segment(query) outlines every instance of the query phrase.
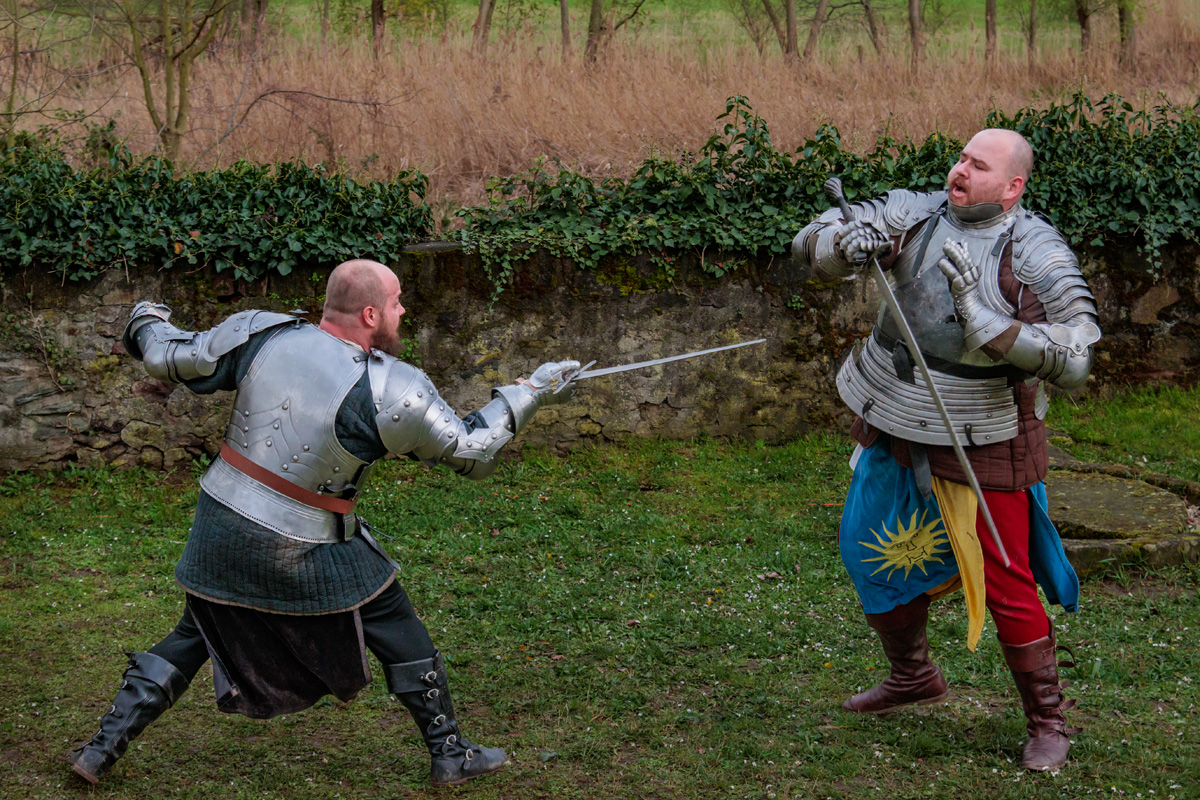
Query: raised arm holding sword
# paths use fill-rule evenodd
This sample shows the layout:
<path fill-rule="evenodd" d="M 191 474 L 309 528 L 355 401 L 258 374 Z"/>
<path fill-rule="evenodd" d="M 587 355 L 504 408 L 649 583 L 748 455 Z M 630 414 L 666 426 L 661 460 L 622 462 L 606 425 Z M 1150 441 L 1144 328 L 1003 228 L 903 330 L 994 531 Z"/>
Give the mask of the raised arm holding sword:
<path fill-rule="evenodd" d="M 1036 591 L 1039 583 L 1050 601 L 1075 611 L 1079 585 L 1047 513 L 1043 479 L 1047 471 L 1045 382 L 1066 389 L 1082 386 L 1091 368 L 1092 346 L 1100 337 L 1095 303 L 1070 249 L 1052 226 L 1019 205 L 1034 162 L 1027 140 L 1011 130 L 985 130 L 974 136 L 948 175 L 946 191 L 927 194 L 901 190 L 850 207 L 833 179 L 825 187 L 838 205 L 799 232 L 792 245 L 796 259 L 833 278 L 849 278 L 868 268 L 884 297 L 873 333 L 847 359 L 836 378 L 840 395 L 857 416 L 852 432 L 859 444 L 839 536 L 842 558 L 856 586 L 869 625 L 877 632 L 892 669 L 883 683 L 846 701 L 844 708 L 855 713 L 884 713 L 909 705 L 941 702 L 950 694 L 946 679 L 930 659 L 926 630 L 930 600 L 963 585 L 968 607 L 968 647 L 974 649 L 982 628 L 984 606 L 990 611 L 1028 720 L 1022 765 L 1030 769 L 1055 769 L 1065 763 L 1070 743 L 1057 667 L 1055 634 Z"/>

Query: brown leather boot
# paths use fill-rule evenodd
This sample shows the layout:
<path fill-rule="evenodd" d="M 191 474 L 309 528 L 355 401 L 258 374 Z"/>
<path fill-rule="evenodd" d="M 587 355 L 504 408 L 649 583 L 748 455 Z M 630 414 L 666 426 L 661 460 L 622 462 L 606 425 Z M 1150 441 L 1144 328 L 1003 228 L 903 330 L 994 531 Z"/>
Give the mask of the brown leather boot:
<path fill-rule="evenodd" d="M 1053 770 L 1065 765 L 1070 744 L 1069 736 L 1081 732 L 1076 728 L 1068 728 L 1063 712 L 1076 705 L 1074 700 L 1065 701 L 1062 691 L 1070 681 L 1059 681 L 1058 666 L 1075 667 L 1072 661 L 1057 661 L 1056 652 L 1059 648 L 1071 652 L 1064 646 L 1058 646 L 1052 629 L 1049 635 L 1024 645 L 1011 645 L 1000 642 L 1007 663 L 1016 684 L 1027 720 L 1028 739 L 1023 748 L 1021 767 L 1032 770 Z"/>
<path fill-rule="evenodd" d="M 880 714 L 913 704 L 927 705 L 941 703 L 949 696 L 949 687 L 939 668 L 931 662 L 926 634 L 930 598 L 925 594 L 884 614 L 866 614 L 868 624 L 878 632 L 884 651 L 891 665 L 890 674 L 883 682 L 869 690 L 852 697 L 843 704 L 843 708 L 852 712 L 866 714 Z"/>

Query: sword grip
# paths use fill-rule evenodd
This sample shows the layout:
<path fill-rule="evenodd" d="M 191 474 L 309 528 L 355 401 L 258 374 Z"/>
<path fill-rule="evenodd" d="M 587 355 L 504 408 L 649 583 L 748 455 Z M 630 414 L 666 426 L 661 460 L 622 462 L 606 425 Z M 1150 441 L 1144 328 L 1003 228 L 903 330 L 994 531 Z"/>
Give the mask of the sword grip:
<path fill-rule="evenodd" d="M 824 189 L 827 195 L 838 207 L 843 216 L 844 222 L 848 224 L 853 221 L 855 217 L 853 212 L 845 199 L 841 179 L 837 176 L 831 176 L 824 184 Z"/>

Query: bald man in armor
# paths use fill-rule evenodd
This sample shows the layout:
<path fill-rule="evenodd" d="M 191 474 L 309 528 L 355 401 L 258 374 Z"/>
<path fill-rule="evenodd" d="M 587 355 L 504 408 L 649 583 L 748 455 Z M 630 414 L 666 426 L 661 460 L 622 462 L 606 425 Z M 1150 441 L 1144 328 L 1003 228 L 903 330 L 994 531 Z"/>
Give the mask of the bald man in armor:
<path fill-rule="evenodd" d="M 329 276 L 322 321 L 315 326 L 296 316 L 256 310 L 240 312 L 206 332 L 183 331 L 171 324 L 168 307 L 143 301 L 132 309 L 123 345 L 158 380 L 182 384 L 194 392 L 236 391 L 220 454 L 203 477 L 192 529 L 175 575 L 187 596 L 181 620 L 172 633 L 145 652 L 132 653 L 120 688 L 93 738 L 70 755 L 75 772 L 94 785 L 108 772 L 134 739 L 180 697 L 204 662 L 212 660 L 218 707 L 260 719 L 306 709 L 327 693 L 348 701 L 370 682 L 367 650 L 380 661 L 387 685 L 410 712 L 430 752 L 432 785 L 456 785 L 503 768 L 508 758 L 502 749 L 477 746 L 462 736 L 451 701 L 445 664 L 397 579 L 397 569 L 356 514 L 356 500 L 375 462 L 389 452 L 445 467 L 476 481 L 495 471 L 498 453 L 543 406 L 568 401 L 574 388 L 555 393 L 579 363 L 569 360 L 542 364 L 528 380 L 494 389 L 491 402 L 460 418 L 421 370 L 396 358 L 403 307 L 399 280 L 389 268 L 373 261 L 353 260 L 337 266 Z"/>

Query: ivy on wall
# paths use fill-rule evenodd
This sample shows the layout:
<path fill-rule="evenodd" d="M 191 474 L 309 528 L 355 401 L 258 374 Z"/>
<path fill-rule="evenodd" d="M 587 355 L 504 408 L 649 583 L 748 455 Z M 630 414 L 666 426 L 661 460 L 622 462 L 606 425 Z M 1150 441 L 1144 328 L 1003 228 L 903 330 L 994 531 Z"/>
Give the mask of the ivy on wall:
<path fill-rule="evenodd" d="M 136 161 L 119 149 L 106 169 L 75 170 L 53 149 L 23 146 L 0 160 L 0 272 L 35 264 L 71 280 L 88 279 L 111 267 L 136 262 L 176 266 L 208 264 L 246 279 L 361 256 L 392 262 L 406 245 L 432 236 L 432 212 L 424 200 L 427 178 L 419 172 L 405 172 L 386 182 L 363 183 L 294 161 L 270 166 L 240 162 L 226 169 L 177 175 L 167 161 Z M 538 161 L 528 173 L 492 179 L 488 204 L 458 210 L 463 226 L 447 236 L 482 256 L 497 295 L 531 253 L 543 249 L 592 270 L 605 258 L 648 254 L 666 278 L 677 252 L 714 250 L 757 256 L 786 255 L 794 233 L 828 206 L 821 187 L 828 175 L 840 174 L 849 200 L 875 196 L 892 187 L 938 190 L 963 144 L 938 132 L 920 143 L 883 136 L 865 155 L 845 151 L 838 129 L 824 125 L 793 154 L 774 147 L 767 124 L 742 97 L 731 97 L 719 119 L 724 125 L 695 154 L 648 158 L 629 179 L 591 179 L 552 161 Z M 1119 239 L 1138 243 L 1150 274 L 1157 274 L 1165 244 L 1175 236 L 1195 241 L 1200 227 L 1200 104 L 1182 108 L 1167 103 L 1139 111 L 1115 95 L 1095 101 L 1081 94 L 1064 104 L 989 114 L 985 126 L 1017 129 L 1031 141 L 1038 159 L 1024 204 L 1046 215 L 1073 245 L 1101 246 Z M 704 268 L 719 278 L 731 263 L 701 260 Z"/>
<path fill-rule="evenodd" d="M 230 269 L 237 278 L 253 279 L 269 273 L 287 274 L 297 266 L 327 264 L 359 256 L 393 261 L 408 244 L 430 237 L 433 216 L 424 199 L 428 179 L 419 172 L 403 172 L 391 181 L 363 183 L 298 162 L 263 165 L 241 161 L 223 170 L 176 174 L 169 162 L 154 158 L 135 163 L 127 150 L 117 150 L 108 168 L 76 171 L 59 152 L 39 146 L 14 150 L 0 165 L 0 272 L 35 265 L 62 275 L 67 280 L 87 280 L 107 269 L 131 263 L 160 264 L 165 268 L 212 264 L 218 271 Z"/>
<path fill-rule="evenodd" d="M 667 253 L 673 249 L 711 247 L 754 255 L 787 254 L 792 236 L 829 206 L 821 186 L 830 175 L 841 175 L 848 200 L 871 198 L 897 186 L 925 192 L 941 189 L 964 144 L 937 132 L 920 143 L 881 137 L 872 151 L 861 156 L 844 151 L 838 129 L 825 125 L 792 156 L 773 147 L 767 124 L 742 97 L 732 97 L 720 118 L 726 124 L 693 157 L 677 160 L 647 159 L 631 179 L 594 181 L 562 168 L 550 172 L 543 163 L 524 175 L 493 180 L 489 205 L 460 210 L 467 225 L 457 235 L 464 245 L 482 254 L 500 288 L 531 249 L 543 248 L 591 268 L 607 257 L 650 252 L 668 269 Z M 1072 245 L 1101 246 L 1118 238 L 1132 238 L 1145 254 L 1147 270 L 1158 273 L 1163 245 L 1174 236 L 1196 241 L 1200 216 L 1200 105 L 1182 109 L 1168 104 L 1140 111 L 1113 95 L 1096 102 L 1080 94 L 1064 105 L 989 114 L 984 126 L 1016 129 L 1030 140 L 1038 160 L 1023 203 L 1051 219 Z M 720 262 L 703 262 L 718 277 L 726 267 Z"/>

